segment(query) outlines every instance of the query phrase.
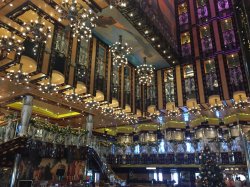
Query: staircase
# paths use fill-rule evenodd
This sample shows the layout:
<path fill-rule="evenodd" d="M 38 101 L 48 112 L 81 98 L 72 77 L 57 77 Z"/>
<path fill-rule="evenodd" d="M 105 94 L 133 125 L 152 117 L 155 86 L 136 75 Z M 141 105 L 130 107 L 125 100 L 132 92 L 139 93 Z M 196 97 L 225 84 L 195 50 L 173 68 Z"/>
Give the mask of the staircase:
<path fill-rule="evenodd" d="M 0 144 L 0 167 L 11 167 L 13 164 L 14 158 L 16 154 L 16 153 L 20 153 L 24 152 L 28 141 L 29 140 L 25 137 L 17 137 L 19 138 L 15 138 L 7 142 Z"/>

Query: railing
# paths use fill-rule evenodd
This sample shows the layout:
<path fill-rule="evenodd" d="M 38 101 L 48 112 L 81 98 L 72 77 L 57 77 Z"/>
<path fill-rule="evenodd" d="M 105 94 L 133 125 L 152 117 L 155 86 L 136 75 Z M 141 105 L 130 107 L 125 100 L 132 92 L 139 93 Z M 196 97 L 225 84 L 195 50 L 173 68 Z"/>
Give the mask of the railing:
<path fill-rule="evenodd" d="M 201 153 L 170 153 L 166 154 L 151 154 L 129 155 L 111 155 L 111 154 L 107 156 L 108 163 L 114 166 L 117 165 L 121 165 L 132 164 L 136 165 L 141 164 L 171 164 L 178 165 L 182 164 L 189 165 L 199 165 L 200 161 L 199 156 L 200 158 Z M 214 159 L 216 160 L 218 164 L 225 165 L 241 165 L 246 164 L 244 156 L 241 152 L 224 152 L 219 154 L 217 153 L 211 153 L 214 155 Z"/>
<path fill-rule="evenodd" d="M 40 129 L 30 125 L 28 132 L 28 136 L 32 141 L 29 142 L 29 149 L 38 149 L 39 146 L 41 151 L 36 151 L 40 156 L 56 158 L 59 152 L 65 149 L 65 147 L 70 146 L 70 147 L 75 146 L 78 148 L 88 147 L 88 151 L 100 167 L 103 174 L 105 174 L 111 183 L 117 183 L 121 185 L 125 184 L 125 181 L 119 179 L 112 170 L 108 164 L 106 160 L 105 154 L 108 151 L 100 146 L 100 141 L 97 136 L 89 137 L 85 135 L 80 135 L 68 134 L 66 135 L 51 131 L 48 131 L 44 129 Z M 10 141 L 18 137 L 19 127 L 18 120 L 9 120 L 6 124 L 0 127 L 0 144 Z M 45 145 L 44 149 L 40 148 Z"/>

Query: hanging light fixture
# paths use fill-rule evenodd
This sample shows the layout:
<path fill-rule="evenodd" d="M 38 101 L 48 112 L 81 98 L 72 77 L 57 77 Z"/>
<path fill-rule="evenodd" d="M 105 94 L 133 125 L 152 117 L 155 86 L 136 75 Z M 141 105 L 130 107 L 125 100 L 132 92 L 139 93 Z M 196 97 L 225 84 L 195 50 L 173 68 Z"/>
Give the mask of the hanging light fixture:
<path fill-rule="evenodd" d="M 85 9 L 82 4 L 78 3 L 78 1 L 76 0 L 62 0 L 61 7 L 56 5 L 56 9 L 60 16 L 58 20 L 59 21 L 65 20 L 69 21 L 69 25 L 73 32 L 73 37 L 77 37 L 78 41 L 85 39 L 87 40 L 92 37 L 92 29 L 97 25 L 93 22 L 98 18 L 94 12 L 90 9 Z"/>
<path fill-rule="evenodd" d="M 16 72 L 13 70 L 11 70 L 11 71 L 7 73 L 6 78 L 10 80 L 10 81 L 15 83 L 16 84 L 24 84 L 24 83 L 28 84 L 30 79 L 30 77 L 28 73 L 23 72 L 22 68 L 23 64 L 21 62 L 19 65 L 19 68 L 17 72 Z"/>
<path fill-rule="evenodd" d="M 139 84 L 149 86 L 152 84 L 152 80 L 154 76 L 154 72 L 155 68 L 153 66 L 146 63 L 146 57 L 144 57 L 144 63 L 142 65 L 138 66 L 137 71 L 137 72 L 139 79 Z"/>
<path fill-rule="evenodd" d="M 115 42 L 111 47 L 110 49 L 112 54 L 113 60 L 113 65 L 117 66 L 118 67 L 122 66 L 123 65 L 127 65 L 128 61 L 127 58 L 127 54 L 128 56 L 131 52 L 132 48 L 127 45 L 129 44 L 125 43 L 123 44 L 122 38 L 121 34 L 119 37 L 119 41 Z"/>
<path fill-rule="evenodd" d="M 222 103 L 218 103 L 218 101 L 219 100 L 215 99 L 215 103 L 210 106 L 210 111 L 213 112 L 220 111 L 224 110 L 224 105 Z"/>
<path fill-rule="evenodd" d="M 73 91 L 67 94 L 65 94 L 65 100 L 69 102 L 78 103 L 82 102 L 83 100 L 83 96 L 80 95 L 75 92 L 75 88 L 73 88 Z"/>
<path fill-rule="evenodd" d="M 233 108 L 236 109 L 247 109 L 245 108 L 250 107 L 250 102 L 249 98 L 243 99 L 241 95 L 239 95 L 239 100 L 234 102 Z"/>
<path fill-rule="evenodd" d="M 51 76 L 46 80 L 49 80 L 45 82 L 47 83 L 41 83 L 40 88 L 39 86 L 39 90 L 43 92 L 43 93 L 47 93 L 52 95 L 54 93 L 58 93 L 59 87 L 55 84 L 52 83 L 52 73 Z"/>
<path fill-rule="evenodd" d="M 6 36 L 6 35 L 1 37 L 0 40 L 0 52 L 3 54 L 7 53 L 8 54 L 13 51 L 17 53 L 17 55 L 21 55 L 21 54 L 24 50 L 24 48 L 20 39 L 19 41 L 12 32 L 10 36 Z"/>
<path fill-rule="evenodd" d="M 47 27 L 45 26 L 45 22 L 42 22 L 42 17 L 40 17 L 36 20 L 32 20 L 28 23 L 24 23 L 25 31 L 23 34 L 25 36 L 29 36 L 31 40 L 34 44 L 35 45 L 33 48 L 33 52 L 36 56 L 37 51 L 40 44 L 46 44 L 48 38 L 51 38 L 51 27 Z"/>
<path fill-rule="evenodd" d="M 114 109 L 108 105 L 104 105 L 103 107 L 102 105 L 102 109 L 101 113 L 105 115 L 112 115 L 114 111 Z"/>
<path fill-rule="evenodd" d="M 172 119 L 173 118 L 175 118 L 181 115 L 180 112 L 179 108 L 178 108 L 173 105 L 172 104 L 172 109 L 171 110 L 167 110 L 166 116 Z"/>
<path fill-rule="evenodd" d="M 127 5 L 127 0 L 109 0 L 110 9 L 112 9 L 114 7 L 126 7 Z"/>
<path fill-rule="evenodd" d="M 194 104 L 196 103 L 195 102 L 191 103 L 193 104 L 193 106 L 188 108 L 188 113 L 191 114 L 196 115 L 200 115 L 201 114 L 201 110 L 199 106 Z"/>
<path fill-rule="evenodd" d="M 94 100 L 93 96 L 90 100 L 85 101 L 86 107 L 90 109 L 90 110 L 95 109 L 99 109 L 100 107 L 100 103 L 98 101 Z"/>

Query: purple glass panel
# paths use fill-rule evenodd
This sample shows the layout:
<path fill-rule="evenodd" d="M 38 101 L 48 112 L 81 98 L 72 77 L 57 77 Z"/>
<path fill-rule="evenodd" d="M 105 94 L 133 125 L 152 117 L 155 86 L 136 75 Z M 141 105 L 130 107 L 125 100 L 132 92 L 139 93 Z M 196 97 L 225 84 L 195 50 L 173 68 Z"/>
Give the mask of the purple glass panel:
<path fill-rule="evenodd" d="M 198 13 L 198 17 L 199 19 L 205 17 L 209 16 L 208 15 L 208 11 L 207 6 L 201 6 L 203 7 L 199 7 L 197 11 Z"/>
<path fill-rule="evenodd" d="M 201 40 L 202 46 L 202 50 L 205 51 L 209 50 L 213 48 L 212 43 L 212 42 L 211 38 L 205 38 Z"/>
<path fill-rule="evenodd" d="M 222 11 L 226 9 L 229 9 L 229 4 L 228 0 L 218 0 L 218 7 L 219 11 Z"/>
<path fill-rule="evenodd" d="M 184 14 L 179 15 L 179 24 L 182 25 L 183 25 L 188 23 L 188 14 L 186 13 L 182 13 Z"/>
<path fill-rule="evenodd" d="M 182 47 L 182 56 L 186 56 L 191 55 L 191 44 L 189 43 L 185 44 L 183 44 Z"/>
<path fill-rule="evenodd" d="M 227 30 L 229 31 L 225 31 L 223 34 L 224 41 L 224 45 L 227 46 L 228 45 L 236 42 L 235 37 L 234 30 Z"/>
<path fill-rule="evenodd" d="M 240 66 L 237 67 L 228 69 L 230 70 L 229 71 L 230 83 L 235 86 L 239 86 L 239 84 L 243 83 L 243 78 Z"/>
<path fill-rule="evenodd" d="M 218 83 L 216 73 L 212 72 L 213 73 L 207 73 L 206 76 L 206 84 L 207 88 L 211 90 L 212 92 L 216 86 L 217 87 L 218 87 Z"/>
<path fill-rule="evenodd" d="M 189 93 L 189 95 L 193 94 L 191 93 L 195 91 L 195 82 L 193 77 L 190 78 L 186 78 L 185 81 L 185 91 L 188 96 Z"/>

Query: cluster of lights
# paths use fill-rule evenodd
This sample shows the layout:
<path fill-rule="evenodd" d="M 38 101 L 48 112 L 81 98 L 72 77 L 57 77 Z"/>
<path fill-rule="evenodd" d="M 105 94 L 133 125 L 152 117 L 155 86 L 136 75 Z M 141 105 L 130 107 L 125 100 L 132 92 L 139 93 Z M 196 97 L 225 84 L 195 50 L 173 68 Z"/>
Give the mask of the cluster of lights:
<path fill-rule="evenodd" d="M 51 78 L 48 79 L 50 80 L 46 83 L 41 83 L 40 87 L 39 85 L 39 90 L 43 92 L 43 93 L 47 93 L 52 95 L 54 93 L 58 93 L 59 88 L 55 83 L 54 85 L 51 81 Z"/>
<path fill-rule="evenodd" d="M 209 110 L 212 112 L 223 111 L 224 109 L 224 105 L 222 103 L 218 103 L 217 99 L 215 99 L 215 104 L 211 105 Z"/>
<path fill-rule="evenodd" d="M 89 108 L 91 110 L 95 109 L 99 109 L 100 107 L 100 103 L 93 98 L 91 98 L 91 99 L 86 101 L 85 103 L 87 108 Z"/>
<path fill-rule="evenodd" d="M 107 105 L 105 106 L 103 106 L 101 112 L 103 114 L 106 116 L 108 115 L 112 115 L 114 111 L 115 110 L 111 107 Z"/>
<path fill-rule="evenodd" d="M 16 39 L 15 35 L 13 34 L 10 35 L 12 36 L 6 36 L 6 35 L 1 37 L 0 40 L 0 50 L 3 54 L 5 53 L 9 54 L 9 53 L 14 51 L 15 53 L 16 51 L 17 55 L 21 55 L 21 54 L 24 50 L 24 48 L 22 44 L 21 40 Z"/>
<path fill-rule="evenodd" d="M 16 84 L 28 84 L 30 79 L 30 76 L 28 75 L 29 74 L 22 71 L 22 65 L 24 64 L 20 63 L 19 65 L 19 69 L 16 73 L 14 70 L 7 73 L 6 78 L 10 80 L 10 81 L 15 83 Z"/>
<path fill-rule="evenodd" d="M 235 102 L 233 106 L 234 109 L 245 109 L 250 108 L 250 103 L 249 99 L 245 98 L 247 99 L 243 99 L 241 95 L 239 95 L 239 101 L 235 101 Z"/>
<path fill-rule="evenodd" d="M 42 18 L 40 17 L 36 20 L 32 20 L 28 23 L 24 23 L 25 31 L 23 34 L 25 36 L 29 36 L 31 40 L 35 45 L 33 49 L 34 54 L 36 54 L 38 49 L 39 45 L 43 43 L 44 44 L 46 44 L 48 38 L 51 38 L 51 31 L 52 33 L 51 27 L 46 27 L 45 22 L 42 22 Z"/>
<path fill-rule="evenodd" d="M 139 84 L 149 86 L 153 83 L 152 82 L 154 76 L 154 72 L 155 68 L 151 65 L 148 65 L 146 62 L 146 56 L 144 59 L 144 63 L 141 65 L 137 67 L 137 72 L 139 79 Z"/>
<path fill-rule="evenodd" d="M 73 91 L 71 93 L 67 94 L 65 94 L 65 100 L 69 102 L 78 103 L 82 102 L 83 100 L 83 96 L 80 95 L 75 92 L 75 88 L 73 88 Z"/>
<path fill-rule="evenodd" d="M 118 67 L 122 66 L 123 65 L 127 65 L 128 61 L 127 58 L 127 54 L 128 56 L 131 52 L 132 48 L 127 45 L 129 44 L 125 43 L 123 44 L 122 40 L 122 36 L 120 34 L 119 39 L 120 40 L 116 42 L 112 45 L 110 49 L 113 57 L 113 65 L 117 66 Z"/>
<path fill-rule="evenodd" d="M 109 0 L 110 9 L 112 9 L 114 7 L 126 7 L 127 5 L 127 0 Z"/>
<path fill-rule="evenodd" d="M 95 14 L 91 9 L 85 9 L 82 4 L 78 3 L 78 1 L 76 0 L 62 0 L 62 4 L 60 5 L 63 7 L 57 6 L 56 9 L 60 16 L 58 20 L 58 21 L 67 20 L 69 23 L 69 25 L 73 32 L 73 37 L 77 37 L 78 41 L 83 40 L 81 39 L 89 40 L 92 36 L 92 29 L 96 26 L 94 22 L 98 18 Z"/>
<path fill-rule="evenodd" d="M 188 108 L 188 113 L 191 114 L 196 115 L 200 115 L 201 114 L 201 110 L 199 106 L 196 106 L 194 102 L 193 101 L 193 106 Z"/>

